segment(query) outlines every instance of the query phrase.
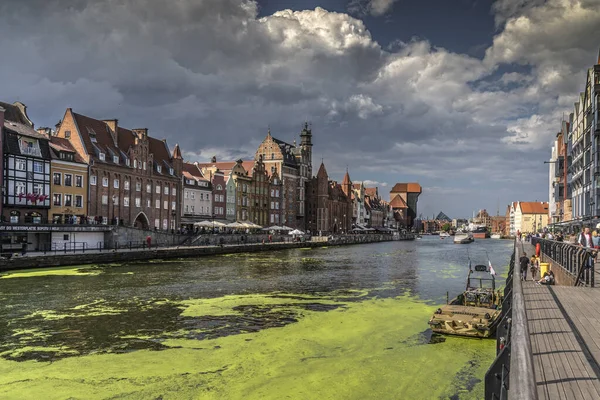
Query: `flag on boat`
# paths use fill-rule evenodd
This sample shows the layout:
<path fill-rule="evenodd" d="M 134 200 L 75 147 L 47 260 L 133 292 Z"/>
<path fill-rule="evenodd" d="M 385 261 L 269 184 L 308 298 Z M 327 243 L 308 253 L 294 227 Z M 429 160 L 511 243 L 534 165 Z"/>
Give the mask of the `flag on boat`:
<path fill-rule="evenodd" d="M 489 266 L 489 271 L 491 275 L 496 275 L 496 273 L 492 266 L 491 261 L 488 260 Z"/>

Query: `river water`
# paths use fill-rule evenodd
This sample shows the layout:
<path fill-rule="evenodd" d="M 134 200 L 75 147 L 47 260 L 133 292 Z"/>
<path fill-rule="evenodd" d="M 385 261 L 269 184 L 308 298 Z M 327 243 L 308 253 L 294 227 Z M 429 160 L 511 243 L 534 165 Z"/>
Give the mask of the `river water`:
<path fill-rule="evenodd" d="M 221 256 L 112 265 L 96 265 L 4 273 L 0 279 L 0 398 L 17 399 L 36 398 L 292 399 L 483 399 L 483 375 L 495 356 L 495 340 L 432 336 L 426 323 L 436 307 L 464 289 L 469 256 L 474 265 L 490 260 L 498 273 L 497 286 L 502 286 L 513 244 L 502 240 L 479 240 L 467 245 L 454 245 L 451 240 L 427 235 L 421 240 Z"/>

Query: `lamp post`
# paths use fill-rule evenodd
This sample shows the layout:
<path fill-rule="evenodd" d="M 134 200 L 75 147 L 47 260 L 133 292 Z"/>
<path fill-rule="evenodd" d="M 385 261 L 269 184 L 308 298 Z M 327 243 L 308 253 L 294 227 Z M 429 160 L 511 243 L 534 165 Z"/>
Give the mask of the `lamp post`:
<path fill-rule="evenodd" d="M 343 232 L 341 233 L 345 234 L 346 232 L 346 214 L 344 214 L 343 227 Z"/>
<path fill-rule="evenodd" d="M 589 215 L 590 221 L 594 216 L 593 207 L 595 203 L 593 199 L 593 198 L 590 197 L 589 204 Z M 590 195 L 591 197 L 591 192 Z"/>

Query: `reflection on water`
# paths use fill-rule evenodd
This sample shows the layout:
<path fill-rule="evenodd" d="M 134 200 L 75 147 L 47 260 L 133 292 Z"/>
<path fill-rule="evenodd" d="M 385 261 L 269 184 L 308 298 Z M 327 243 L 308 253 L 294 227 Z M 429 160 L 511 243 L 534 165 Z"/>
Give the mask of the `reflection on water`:
<path fill-rule="evenodd" d="M 154 357 L 172 356 L 174 351 L 190 351 L 214 342 L 210 349 L 242 351 L 248 342 L 262 338 L 275 338 L 283 327 L 290 330 L 287 338 L 300 341 L 285 351 L 298 351 L 306 345 L 301 339 L 309 327 L 319 340 L 328 340 L 316 351 L 324 357 L 347 357 L 353 346 L 373 340 L 382 342 L 374 354 L 384 350 L 380 362 L 398 362 L 390 351 L 403 348 L 402 359 L 422 359 L 431 353 L 431 362 L 446 357 L 459 364 L 450 367 L 442 388 L 452 387 L 451 394 L 464 397 L 465 392 L 476 395 L 481 385 L 475 371 L 485 370 L 485 361 L 493 356 L 494 342 L 432 340 L 426 322 L 434 305 L 444 302 L 448 291 L 451 297 L 464 289 L 469 256 L 474 264 L 487 264 L 488 256 L 500 276 L 505 272 L 512 249 L 510 241 L 480 240 L 468 245 L 457 245 L 437 237 L 427 237 L 414 242 L 392 242 L 355 246 L 289 250 L 270 253 L 239 254 L 192 259 L 145 262 L 120 265 L 59 269 L 45 272 L 14 274 L 0 278 L 0 321 L 0 356 L 5 360 L 29 366 L 31 361 L 87 360 L 87 356 L 102 354 L 118 357 L 143 356 L 142 350 L 160 351 Z M 405 383 L 393 389 L 394 393 L 411 394 L 410 375 Z M 238 355 L 227 361 L 249 367 Z M 346 328 L 329 324 L 355 324 L 342 338 Z M 354 337 L 354 330 L 364 331 L 365 337 Z M 19 379 L 8 374 L 4 378 L 10 383 Z M 286 352 L 281 349 L 270 363 L 277 364 L 276 358 Z M 429 350 L 431 343 L 439 343 L 439 350 Z M 208 385 L 223 390 L 221 381 Z M 312 354 L 316 350 L 312 343 L 305 351 Z M 282 367 L 291 365 L 289 360 L 281 359 Z M 0 372 L 11 368 L 6 364 L 0 364 Z M 220 380 L 227 369 L 219 368 Z M 382 377 L 374 378 L 380 386 Z M 457 356 L 456 351 L 470 353 Z M 295 372 L 303 368 L 297 363 Z M 384 387 L 391 383 L 384 379 Z"/>

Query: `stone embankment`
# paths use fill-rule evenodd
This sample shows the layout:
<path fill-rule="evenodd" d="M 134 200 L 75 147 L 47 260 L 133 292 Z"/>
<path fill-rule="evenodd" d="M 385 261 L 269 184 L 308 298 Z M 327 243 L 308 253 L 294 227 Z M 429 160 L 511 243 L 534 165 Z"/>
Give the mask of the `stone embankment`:
<path fill-rule="evenodd" d="M 297 248 L 313 248 L 327 246 L 348 245 L 398 240 L 410 240 L 415 238 L 409 235 L 397 236 L 382 234 L 369 234 L 367 235 L 354 235 L 331 237 L 314 237 L 309 241 L 300 241 L 233 244 L 198 246 L 182 246 L 154 247 L 150 249 L 108 249 L 101 251 L 97 251 L 70 253 L 59 253 L 32 255 L 24 257 L 14 257 L 10 259 L 0 259 L 0 271 L 76 265 L 91 264 L 100 264 L 119 263 L 157 259 L 188 258 L 212 255 L 251 252 L 272 251 Z"/>

